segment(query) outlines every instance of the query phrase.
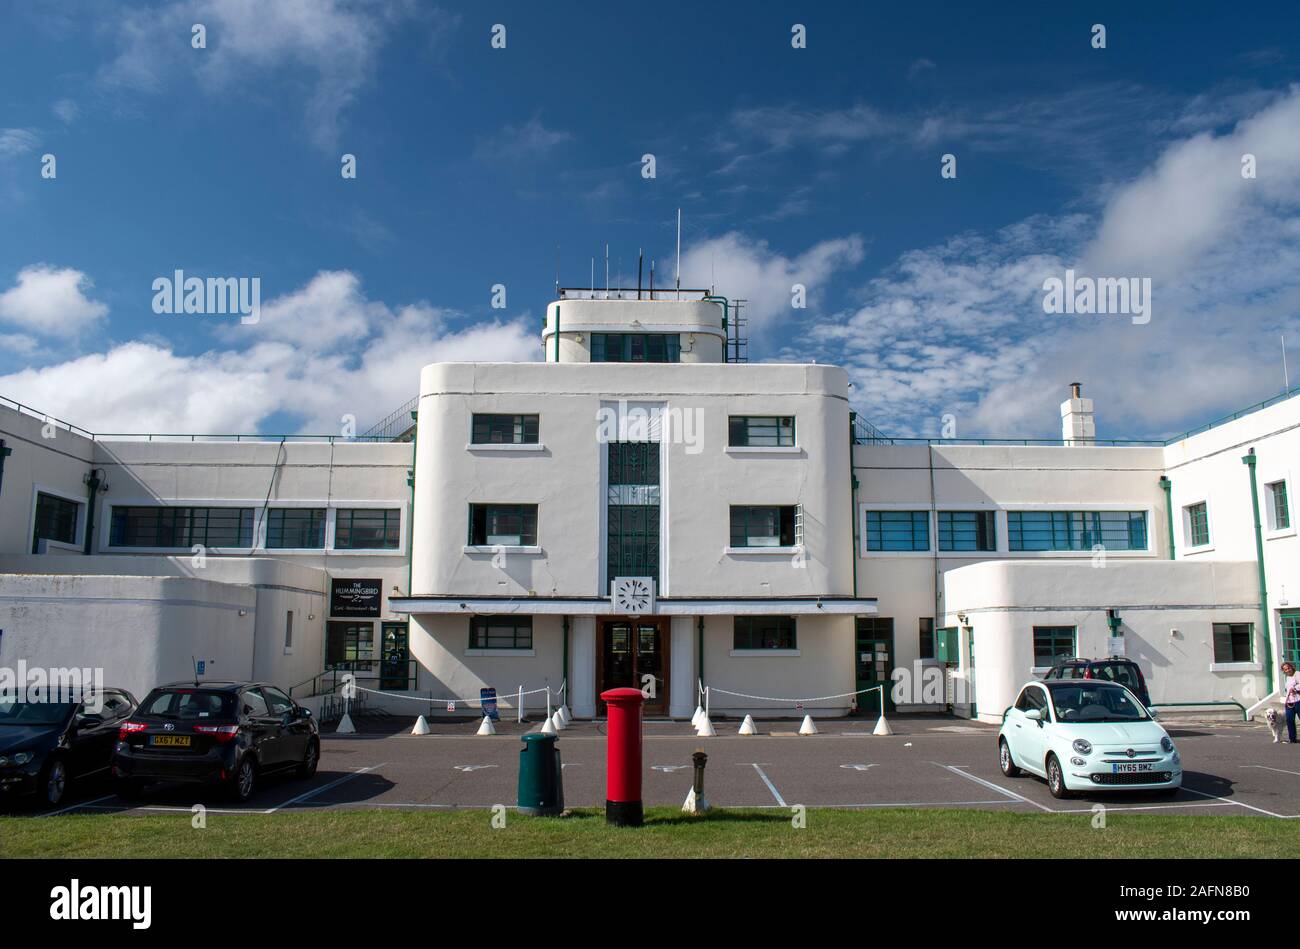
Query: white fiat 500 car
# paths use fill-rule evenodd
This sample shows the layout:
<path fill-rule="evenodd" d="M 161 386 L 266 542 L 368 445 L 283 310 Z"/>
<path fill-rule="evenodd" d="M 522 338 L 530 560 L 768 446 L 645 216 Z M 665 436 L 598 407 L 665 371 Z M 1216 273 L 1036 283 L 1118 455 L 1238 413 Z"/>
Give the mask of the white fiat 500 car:
<path fill-rule="evenodd" d="M 1023 686 L 1015 704 L 1005 712 L 998 740 L 999 761 L 1004 776 L 1015 777 L 1023 770 L 1044 778 L 1053 797 L 1068 798 L 1072 792 L 1122 789 L 1153 790 L 1168 794 L 1176 793 L 1182 782 L 1182 764 L 1174 742 L 1132 692 L 1113 681 L 1081 680 L 1034 681 Z"/>

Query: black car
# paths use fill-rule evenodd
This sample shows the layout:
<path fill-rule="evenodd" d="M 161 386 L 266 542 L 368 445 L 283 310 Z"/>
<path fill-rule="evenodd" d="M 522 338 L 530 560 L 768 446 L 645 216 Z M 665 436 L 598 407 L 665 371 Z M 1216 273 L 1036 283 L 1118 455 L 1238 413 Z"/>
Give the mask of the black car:
<path fill-rule="evenodd" d="M 136 708 L 136 701 L 129 692 L 119 689 L 104 689 L 80 702 L 11 702 L 0 705 L 0 801 L 35 794 L 41 803 L 55 807 L 63 801 L 72 782 L 106 776 L 110 767 L 119 726 Z"/>
<path fill-rule="evenodd" d="M 115 791 L 127 799 L 138 796 L 146 784 L 163 781 L 205 783 L 223 787 L 237 801 L 250 799 L 262 774 L 291 769 L 301 778 L 311 778 L 318 768 L 320 749 L 317 725 L 309 710 L 298 705 L 281 689 L 265 683 L 204 681 L 163 685 L 150 692 L 133 715 L 120 726 L 112 767 Z"/>
<path fill-rule="evenodd" d="M 1144 707 L 1151 707 L 1151 701 L 1144 676 L 1135 661 L 1124 657 L 1114 657 L 1106 659 L 1088 659 L 1074 657 L 1060 660 L 1043 676 L 1043 680 L 1066 679 L 1096 679 L 1116 682 L 1132 691 L 1141 701 Z"/>

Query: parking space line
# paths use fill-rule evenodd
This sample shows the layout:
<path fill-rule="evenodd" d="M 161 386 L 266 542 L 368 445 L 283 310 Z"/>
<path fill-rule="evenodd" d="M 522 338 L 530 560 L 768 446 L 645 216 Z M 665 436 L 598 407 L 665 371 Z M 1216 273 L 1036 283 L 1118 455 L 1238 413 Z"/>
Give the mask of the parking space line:
<path fill-rule="evenodd" d="M 1239 801 L 1200 791 L 1184 786 L 1183 790 L 1226 803 L 1247 808 L 1277 819 L 1292 819 L 1294 818 L 1279 814 Z"/>
<path fill-rule="evenodd" d="M 1250 768 L 1266 770 L 1293 775 L 1300 776 L 1300 772 L 1266 766 L 1256 765 L 1243 765 L 1242 768 Z"/>
<path fill-rule="evenodd" d="M 343 783 L 384 766 L 388 762 L 384 762 L 373 766 L 366 767 L 344 776 L 318 788 L 313 789 L 267 810 L 262 813 L 273 813 L 282 808 L 289 807 L 311 798 Z"/>
<path fill-rule="evenodd" d="M 1102 805 L 1107 812 L 1122 811 L 1135 811 L 1161 809 L 1196 808 L 1201 808 L 1231 806 L 1233 802 L 1225 801 L 1217 801 L 1213 802 L 1189 802 L 1164 804 L 1120 806 Z M 1093 813 L 1092 807 L 1080 808 L 1062 809 L 1054 812 L 1068 814 Z"/>
<path fill-rule="evenodd" d="M 93 800 L 76 804 L 40 816 L 49 817 L 55 816 L 84 807 L 90 807 L 115 796 L 113 793 Z"/>
<path fill-rule="evenodd" d="M 957 766 L 947 765 L 936 762 L 931 762 L 951 772 L 1018 801 L 1034 806 L 1047 813 L 1056 813 L 1053 809 L 971 774 L 966 773 Z"/>
<path fill-rule="evenodd" d="M 771 781 L 762 769 L 758 763 L 751 763 L 751 765 L 758 774 L 771 793 L 779 806 L 784 807 L 788 806 Z"/>

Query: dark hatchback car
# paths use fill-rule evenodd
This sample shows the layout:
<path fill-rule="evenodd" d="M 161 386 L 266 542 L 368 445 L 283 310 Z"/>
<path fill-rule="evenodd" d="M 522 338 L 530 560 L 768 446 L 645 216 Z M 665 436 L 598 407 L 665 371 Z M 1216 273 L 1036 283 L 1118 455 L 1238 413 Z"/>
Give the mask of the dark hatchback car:
<path fill-rule="evenodd" d="M 263 683 L 205 681 L 198 683 L 176 683 L 154 688 L 120 729 L 112 764 L 115 791 L 126 798 L 138 797 L 145 785 L 160 782 L 204 783 L 222 787 L 237 801 L 248 801 L 261 777 L 272 772 L 293 770 L 299 778 L 310 778 L 317 770 L 320 752 L 317 723 L 310 713 L 277 687 Z"/>
<path fill-rule="evenodd" d="M 1095 679 L 1115 682 L 1127 688 L 1139 698 L 1145 707 L 1151 707 L 1151 700 L 1144 677 L 1139 667 L 1133 660 L 1122 657 L 1103 659 L 1086 659 L 1078 657 L 1060 660 L 1043 676 L 1043 680 Z"/>
<path fill-rule="evenodd" d="M 56 807 L 64 800 L 72 782 L 106 777 L 111 763 L 119 726 L 136 708 L 135 698 L 122 689 L 104 689 L 84 702 L 12 702 L 0 705 L 0 801 L 33 795 L 43 804 Z"/>

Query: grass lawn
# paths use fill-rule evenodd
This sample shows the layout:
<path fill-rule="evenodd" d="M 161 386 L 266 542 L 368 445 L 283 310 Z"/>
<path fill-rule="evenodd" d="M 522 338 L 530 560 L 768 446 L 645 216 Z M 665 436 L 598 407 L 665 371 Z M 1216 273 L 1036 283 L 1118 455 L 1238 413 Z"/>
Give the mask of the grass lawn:
<path fill-rule="evenodd" d="M 601 810 L 581 809 L 564 818 L 529 818 L 508 811 L 505 828 L 493 829 L 489 811 L 416 812 L 391 810 L 310 811 L 270 814 L 208 814 L 206 829 L 192 829 L 190 813 L 136 815 L 68 814 L 52 818 L 0 817 L 0 858 L 143 857 L 392 857 L 463 858 L 472 857 L 639 857 L 662 858 L 739 857 L 984 857 L 1007 858 L 1070 856 L 1101 857 L 1278 857 L 1294 855 L 1294 844 L 1276 821 L 1261 817 L 1110 814 L 1105 829 L 1092 828 L 1093 815 L 1055 815 L 952 809 L 808 810 L 806 828 L 793 829 L 789 812 L 751 809 L 716 810 L 704 818 L 687 818 L 672 807 L 649 809 L 645 826 L 640 829 L 607 827 Z"/>

